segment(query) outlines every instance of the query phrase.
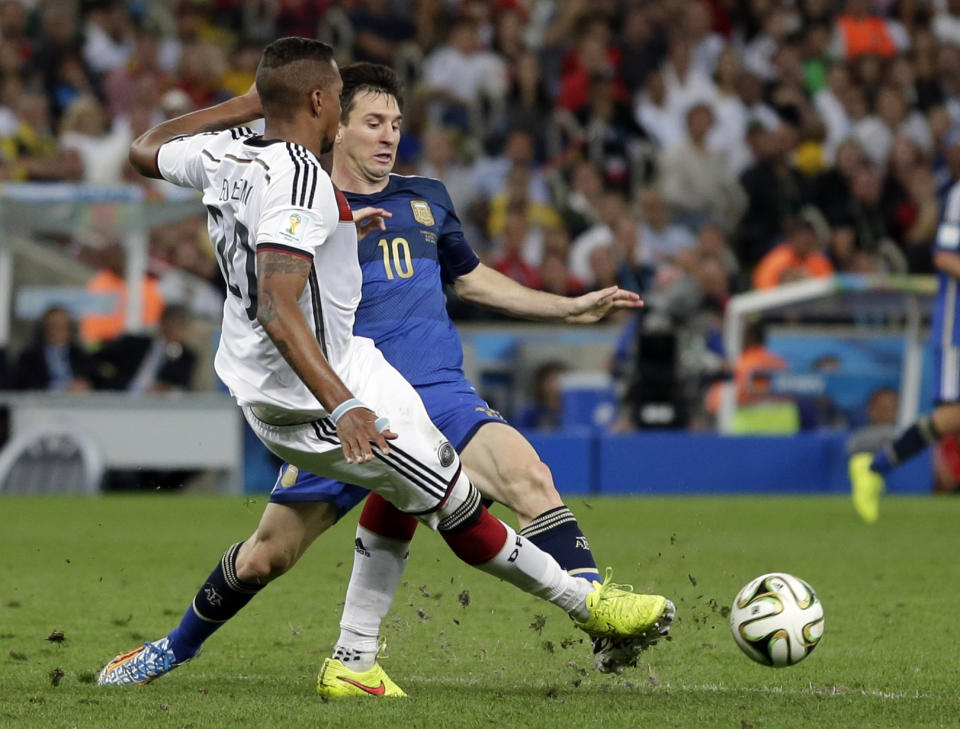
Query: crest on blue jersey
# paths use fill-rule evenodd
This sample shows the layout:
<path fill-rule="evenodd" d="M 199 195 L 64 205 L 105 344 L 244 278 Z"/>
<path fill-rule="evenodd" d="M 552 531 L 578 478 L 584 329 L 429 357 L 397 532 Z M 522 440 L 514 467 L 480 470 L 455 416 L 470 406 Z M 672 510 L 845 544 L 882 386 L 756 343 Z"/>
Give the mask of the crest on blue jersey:
<path fill-rule="evenodd" d="M 423 225 L 431 226 L 435 225 L 435 220 L 431 209 L 428 203 L 423 200 L 411 200 L 410 203 L 414 219 L 419 223 Z"/>

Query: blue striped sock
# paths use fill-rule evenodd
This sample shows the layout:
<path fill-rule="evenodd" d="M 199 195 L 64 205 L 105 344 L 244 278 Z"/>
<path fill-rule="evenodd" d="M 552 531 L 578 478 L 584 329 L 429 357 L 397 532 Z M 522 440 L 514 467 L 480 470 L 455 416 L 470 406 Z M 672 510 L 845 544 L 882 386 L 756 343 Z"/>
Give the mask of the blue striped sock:
<path fill-rule="evenodd" d="M 243 542 L 239 542 L 228 549 L 217 566 L 200 589 L 176 628 L 169 633 L 170 646 L 179 662 L 192 657 L 201 649 L 202 643 L 245 606 L 264 586 L 241 582 L 236 576 L 236 556 Z"/>
<path fill-rule="evenodd" d="M 541 549 L 553 556 L 562 568 L 575 577 L 598 582 L 602 581 L 591 551 L 588 541 L 580 529 L 575 516 L 566 506 L 560 506 L 542 513 L 525 526 L 519 533 Z"/>

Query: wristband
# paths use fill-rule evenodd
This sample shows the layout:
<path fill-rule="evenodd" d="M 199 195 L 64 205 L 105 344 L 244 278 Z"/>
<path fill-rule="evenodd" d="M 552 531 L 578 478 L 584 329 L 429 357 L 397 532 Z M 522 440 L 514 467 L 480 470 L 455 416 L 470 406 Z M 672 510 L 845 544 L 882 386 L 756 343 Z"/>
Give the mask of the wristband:
<path fill-rule="evenodd" d="M 338 421 L 347 411 L 358 408 L 367 408 L 361 401 L 356 398 L 349 398 L 341 403 L 330 413 L 330 417 L 336 426 Z"/>

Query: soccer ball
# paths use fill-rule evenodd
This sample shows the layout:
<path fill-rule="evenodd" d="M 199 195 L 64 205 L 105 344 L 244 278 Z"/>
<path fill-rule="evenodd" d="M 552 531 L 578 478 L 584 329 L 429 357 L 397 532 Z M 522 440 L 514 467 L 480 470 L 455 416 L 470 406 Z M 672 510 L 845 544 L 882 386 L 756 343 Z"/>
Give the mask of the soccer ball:
<path fill-rule="evenodd" d="M 757 662 L 768 666 L 781 667 L 793 665 L 804 659 L 819 644 L 824 628 L 824 614 L 822 605 L 812 587 L 803 580 L 786 573 L 768 573 L 754 579 L 742 588 L 735 599 L 730 612 L 731 629 L 735 640 L 744 653 Z"/>

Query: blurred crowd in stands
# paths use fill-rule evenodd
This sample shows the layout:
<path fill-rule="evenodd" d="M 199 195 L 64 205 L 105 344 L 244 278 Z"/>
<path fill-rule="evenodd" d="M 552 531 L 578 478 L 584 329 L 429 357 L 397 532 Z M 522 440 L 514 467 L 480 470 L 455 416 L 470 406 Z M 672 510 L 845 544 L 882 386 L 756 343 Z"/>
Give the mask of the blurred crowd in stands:
<path fill-rule="evenodd" d="M 0 4 L 0 179 L 143 183 L 125 161 L 130 140 L 160 120 L 242 93 L 251 85 L 261 47 L 284 34 L 319 37 L 334 45 L 339 63 L 361 60 L 392 64 L 407 84 L 404 130 L 396 172 L 440 177 L 450 192 L 470 242 L 485 262 L 528 286 L 567 295 L 613 284 L 641 292 L 648 305 L 639 319 L 628 321 L 613 369 L 623 372 L 643 336 L 674 335 L 672 354 L 659 342 L 649 346 L 699 376 L 726 371 L 718 329 L 726 301 L 734 293 L 837 272 L 932 272 L 930 248 L 947 186 L 960 175 L 960 0 L 202 0 L 3 0 Z M 149 249 L 156 322 L 165 301 L 215 319 L 222 285 L 199 219 L 153 230 Z M 77 254 L 102 272 L 90 286 L 119 286 L 116 244 Z M 109 340 L 121 331 L 84 321 L 80 329 L 86 343 Z M 451 301 L 451 312 L 460 320 L 485 316 Z"/>

